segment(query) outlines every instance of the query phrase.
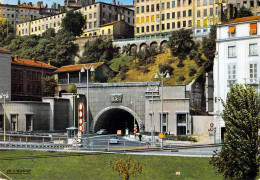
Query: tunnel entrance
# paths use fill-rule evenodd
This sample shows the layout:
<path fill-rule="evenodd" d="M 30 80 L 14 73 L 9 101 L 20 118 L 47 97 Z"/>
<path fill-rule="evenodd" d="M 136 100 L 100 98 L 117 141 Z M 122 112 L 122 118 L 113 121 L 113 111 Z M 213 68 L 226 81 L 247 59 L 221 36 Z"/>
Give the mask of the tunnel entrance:
<path fill-rule="evenodd" d="M 134 123 L 134 116 L 130 113 L 125 110 L 121 109 L 113 108 L 115 109 L 111 109 L 105 112 L 98 118 L 96 123 L 95 126 L 95 132 L 96 132 L 101 129 L 105 129 L 107 130 L 109 134 L 116 134 L 117 132 L 117 130 L 121 130 L 124 135 L 127 127 L 129 129 L 129 133 L 133 133 Z M 138 132 L 139 132 L 138 124 L 136 120 L 135 119 L 135 124 L 137 124 Z"/>

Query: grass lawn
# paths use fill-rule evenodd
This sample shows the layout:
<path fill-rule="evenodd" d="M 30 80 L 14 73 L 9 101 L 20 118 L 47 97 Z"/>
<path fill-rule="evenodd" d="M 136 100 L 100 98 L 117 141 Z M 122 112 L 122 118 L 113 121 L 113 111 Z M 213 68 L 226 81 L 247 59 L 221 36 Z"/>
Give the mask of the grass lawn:
<path fill-rule="evenodd" d="M 108 179 L 118 180 L 116 179 L 122 180 L 123 176 L 118 176 L 117 172 L 110 167 L 110 160 L 114 161 L 127 158 L 130 155 L 116 154 L 82 153 L 60 152 L 30 151 L 16 150 L 0 150 L 0 170 L 4 173 L 10 173 L 7 175 L 13 179 L 20 179 L 49 180 L 72 179 L 99 180 Z M 131 155 L 132 159 L 139 161 L 143 167 L 143 172 L 132 179 L 162 180 L 167 179 L 197 179 L 202 180 L 221 179 L 221 176 L 215 174 L 215 169 L 208 163 L 210 158 L 190 157 L 157 156 Z M 180 176 L 176 176 L 176 172 L 181 172 Z M 23 171 L 29 174 L 21 174 L 21 171 Z M 12 173 L 18 173 L 20 174 L 9 174 Z"/>

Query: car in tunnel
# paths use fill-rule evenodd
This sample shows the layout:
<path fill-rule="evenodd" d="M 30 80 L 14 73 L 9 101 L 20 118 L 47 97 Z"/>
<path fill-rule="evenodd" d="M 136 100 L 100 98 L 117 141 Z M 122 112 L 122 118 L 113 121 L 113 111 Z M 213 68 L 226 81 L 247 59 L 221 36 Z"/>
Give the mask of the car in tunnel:
<path fill-rule="evenodd" d="M 107 130 L 105 129 L 99 129 L 101 130 L 97 131 L 97 135 L 100 135 L 107 134 Z"/>

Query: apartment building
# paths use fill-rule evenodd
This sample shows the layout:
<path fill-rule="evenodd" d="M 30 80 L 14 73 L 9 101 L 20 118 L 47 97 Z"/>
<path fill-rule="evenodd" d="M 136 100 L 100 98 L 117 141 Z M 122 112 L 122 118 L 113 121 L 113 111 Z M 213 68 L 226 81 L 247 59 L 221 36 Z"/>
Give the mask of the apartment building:
<path fill-rule="evenodd" d="M 83 7 L 74 11 L 80 12 L 82 13 L 86 21 L 86 23 L 84 29 L 84 34 L 91 34 L 87 32 L 92 32 L 99 29 L 101 25 L 116 21 L 119 19 L 123 20 L 130 25 L 134 26 L 134 11 L 125 7 L 121 7 L 116 5 L 99 2 L 94 4 Z M 59 30 L 61 25 L 62 19 L 66 15 L 65 13 L 61 13 L 53 16 L 48 17 L 30 21 L 30 22 L 18 24 L 16 27 L 16 34 L 21 36 L 28 35 L 39 35 L 46 31 L 49 28 L 54 28 L 56 32 Z"/>
<path fill-rule="evenodd" d="M 221 24 L 217 26 L 216 54 L 214 61 L 214 88 L 215 86 L 214 95 L 215 100 L 214 109 L 214 113 L 218 115 L 223 111 L 223 107 L 220 99 L 226 101 L 227 94 L 230 90 L 230 85 L 236 83 L 243 84 L 247 84 L 253 86 L 259 93 L 260 77 L 260 65 L 259 61 L 260 49 L 259 51 L 260 43 L 260 16 L 254 16 L 250 17 L 238 18 L 225 23 Z M 224 138 L 225 126 L 224 122 L 220 116 L 216 116 L 215 121 L 217 125 L 217 139 L 219 140 Z"/>
<path fill-rule="evenodd" d="M 238 11 L 243 5 L 243 7 L 251 9 L 251 11 L 255 14 L 253 15 L 259 16 L 260 14 L 260 1 L 258 0 L 229 0 L 228 2 L 234 5 L 232 6 L 237 8 Z"/>
<path fill-rule="evenodd" d="M 171 34 L 172 31 L 177 30 L 182 28 L 195 29 L 195 35 L 199 35 L 205 33 L 209 33 L 210 26 L 218 23 L 218 6 L 214 0 L 194 0 L 196 1 L 188 0 L 163 0 L 159 1 L 151 0 L 137 0 L 135 3 L 135 17 L 136 21 L 135 32 L 135 36 L 147 36 L 155 34 L 164 35 Z"/>
<path fill-rule="evenodd" d="M 38 2 L 37 5 L 27 4 L 9 5 L 11 4 L 1 4 L 0 2 L 0 18 L 7 18 L 10 22 L 12 24 L 15 26 L 20 23 L 28 22 L 34 20 L 44 17 L 49 16 L 60 13 L 61 12 L 65 9 L 55 3 L 53 5 L 51 8 L 45 7 L 43 6 L 42 2 Z"/>

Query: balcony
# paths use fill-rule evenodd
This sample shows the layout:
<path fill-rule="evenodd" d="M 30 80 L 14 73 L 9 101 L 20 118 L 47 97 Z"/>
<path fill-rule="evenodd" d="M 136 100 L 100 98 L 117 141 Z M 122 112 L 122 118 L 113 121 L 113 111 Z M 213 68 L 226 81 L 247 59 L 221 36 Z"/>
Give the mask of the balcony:
<path fill-rule="evenodd" d="M 245 84 L 252 85 L 258 85 L 260 81 L 260 78 L 245 78 Z"/>

